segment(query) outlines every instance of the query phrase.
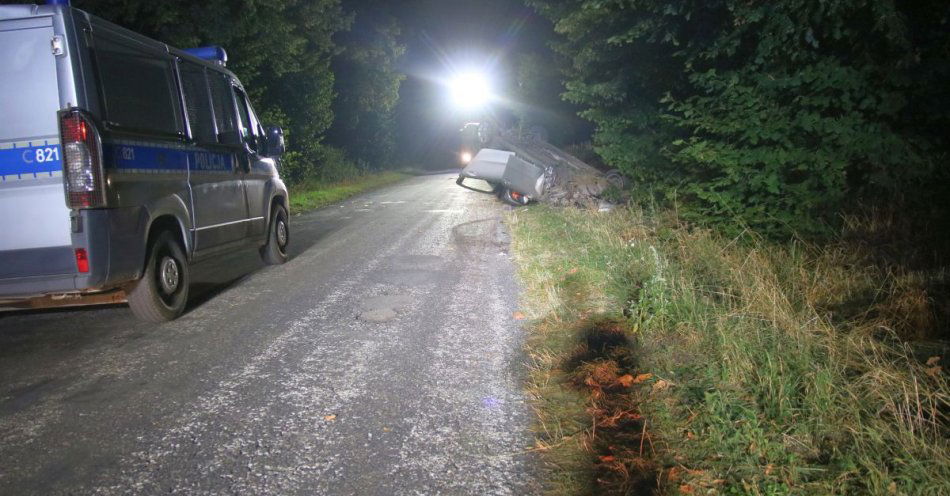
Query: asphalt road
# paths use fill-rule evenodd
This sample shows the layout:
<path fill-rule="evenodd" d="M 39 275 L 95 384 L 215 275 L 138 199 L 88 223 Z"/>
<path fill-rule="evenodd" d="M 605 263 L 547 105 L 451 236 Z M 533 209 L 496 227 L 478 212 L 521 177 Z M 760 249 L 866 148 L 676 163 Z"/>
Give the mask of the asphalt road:
<path fill-rule="evenodd" d="M 0 494 L 344 494 L 377 495 L 438 494 L 537 494 L 537 463 L 528 431 L 531 415 L 522 390 L 522 332 L 515 318 L 517 292 L 500 203 L 491 197 L 458 188 L 445 174 L 417 178 L 291 219 L 293 258 L 283 266 L 262 267 L 255 253 L 243 253 L 196 268 L 195 297 L 184 317 L 161 326 L 137 322 L 125 306 L 0 313 Z"/>

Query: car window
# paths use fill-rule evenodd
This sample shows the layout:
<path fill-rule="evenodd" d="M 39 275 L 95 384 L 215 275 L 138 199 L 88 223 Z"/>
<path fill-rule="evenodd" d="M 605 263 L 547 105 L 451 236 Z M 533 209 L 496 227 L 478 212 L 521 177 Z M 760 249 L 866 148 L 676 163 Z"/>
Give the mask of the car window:
<path fill-rule="evenodd" d="M 95 40 L 96 61 L 105 105 L 105 119 L 110 125 L 139 131 L 178 135 L 182 132 L 177 86 L 171 60 L 133 48 L 101 36 Z"/>
<path fill-rule="evenodd" d="M 238 105 L 241 130 L 242 136 L 251 149 L 257 151 L 257 137 L 259 136 L 257 120 L 249 106 L 246 96 L 242 90 L 234 87 L 235 98 Z"/>
<path fill-rule="evenodd" d="M 212 108 L 205 69 L 199 65 L 189 62 L 183 61 L 179 64 L 183 91 L 185 99 L 185 107 L 193 138 L 201 143 L 217 143 L 217 139 Z"/>
<path fill-rule="evenodd" d="M 226 77 L 213 71 L 208 73 L 215 121 L 219 135 L 237 130 L 237 124 L 234 106 L 234 102 L 230 88 L 230 84 Z"/>

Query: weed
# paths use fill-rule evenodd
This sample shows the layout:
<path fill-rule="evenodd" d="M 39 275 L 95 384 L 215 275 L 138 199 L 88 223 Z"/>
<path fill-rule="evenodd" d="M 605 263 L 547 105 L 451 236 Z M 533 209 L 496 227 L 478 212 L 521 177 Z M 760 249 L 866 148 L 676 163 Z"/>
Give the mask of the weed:
<path fill-rule="evenodd" d="M 306 211 L 328 205 L 339 201 L 364 191 L 394 183 L 408 177 L 403 174 L 392 172 L 386 172 L 377 174 L 368 174 L 344 181 L 332 182 L 307 181 L 291 187 L 290 195 L 292 212 Z"/>
<path fill-rule="evenodd" d="M 534 320 L 527 346 L 533 364 L 529 387 L 538 416 L 540 446 L 551 468 L 550 491 L 557 494 L 626 493 L 651 489 L 660 493 L 747 494 L 950 494 L 950 390 L 943 356 L 922 355 L 915 340 L 941 338 L 947 325 L 946 298 L 935 297 L 947 284 L 947 272 L 939 265 L 894 264 L 895 249 L 886 258 L 851 233 L 860 228 L 880 233 L 882 220 L 855 221 L 837 241 L 820 246 L 803 242 L 773 243 L 747 233 L 731 239 L 680 222 L 674 214 L 626 209 L 605 213 L 538 206 L 513 212 L 510 218 L 524 292 L 523 310 Z"/>

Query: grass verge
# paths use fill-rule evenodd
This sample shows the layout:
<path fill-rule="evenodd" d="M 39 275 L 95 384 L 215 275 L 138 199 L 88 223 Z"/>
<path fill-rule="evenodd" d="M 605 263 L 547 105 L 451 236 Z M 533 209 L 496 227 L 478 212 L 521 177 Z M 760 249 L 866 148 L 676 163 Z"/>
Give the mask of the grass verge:
<path fill-rule="evenodd" d="M 342 200 L 362 192 L 395 183 L 408 177 L 409 175 L 395 172 L 383 172 L 375 174 L 368 174 L 354 179 L 338 182 L 328 183 L 317 181 L 305 181 L 298 185 L 290 187 L 291 211 L 295 213 L 310 210 L 328 205 Z"/>
<path fill-rule="evenodd" d="M 510 213 L 514 249 L 524 290 L 523 310 L 531 321 L 527 349 L 533 363 L 528 387 L 537 415 L 537 446 L 547 464 L 550 494 L 934 494 L 950 494 L 949 384 L 942 356 L 916 353 L 911 341 L 945 329 L 942 292 L 948 281 L 947 269 L 904 269 L 875 262 L 875 250 L 843 235 L 840 242 L 817 246 L 799 242 L 776 244 L 749 235 L 733 240 L 680 223 L 672 213 L 648 215 L 630 208 L 604 213 L 536 206 Z M 851 232 L 869 228 L 873 221 L 850 221 Z"/>

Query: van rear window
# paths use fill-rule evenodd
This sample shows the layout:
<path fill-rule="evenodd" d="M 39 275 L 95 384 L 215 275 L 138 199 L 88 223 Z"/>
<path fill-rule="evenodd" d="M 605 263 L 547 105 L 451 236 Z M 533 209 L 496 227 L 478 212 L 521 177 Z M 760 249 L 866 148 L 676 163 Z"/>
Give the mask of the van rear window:
<path fill-rule="evenodd" d="M 114 50 L 110 49 L 114 44 L 100 38 L 96 40 L 96 61 L 98 65 L 100 81 L 105 103 L 105 116 L 110 125 L 137 131 L 176 135 L 182 132 L 178 94 L 171 61 L 141 52 L 136 52 L 124 47 Z"/>
<path fill-rule="evenodd" d="M 50 39 L 55 35 L 49 19 L 0 20 L 0 141 L 26 141 L 32 138 L 55 136 L 58 132 L 56 114 L 60 106 L 55 59 L 50 50 Z M 46 24 L 30 28 L 24 23 L 40 24 L 44 20 Z"/>

